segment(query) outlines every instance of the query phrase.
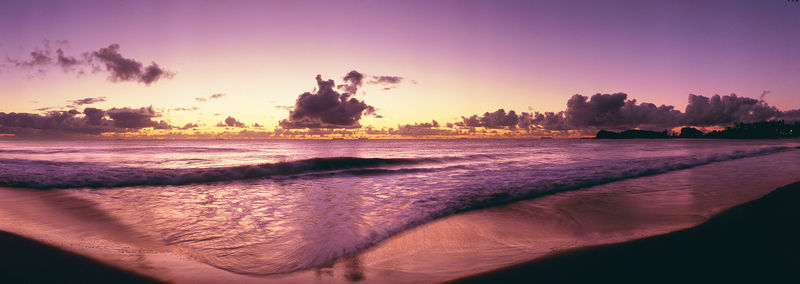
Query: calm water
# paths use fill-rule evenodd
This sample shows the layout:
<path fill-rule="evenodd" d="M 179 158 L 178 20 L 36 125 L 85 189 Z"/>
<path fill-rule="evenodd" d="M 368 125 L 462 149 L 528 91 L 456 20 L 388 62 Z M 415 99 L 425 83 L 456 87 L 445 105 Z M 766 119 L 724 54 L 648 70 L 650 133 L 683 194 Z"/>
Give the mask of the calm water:
<path fill-rule="evenodd" d="M 70 196 L 91 202 L 93 208 L 114 219 L 120 226 L 166 246 L 174 252 L 232 272 L 247 274 L 265 275 L 318 267 L 366 249 L 400 232 L 445 216 L 474 209 L 492 207 L 560 192 L 580 190 L 590 186 L 732 160 L 795 151 L 799 141 L 641 140 L 606 141 L 598 140 L 442 140 L 216 141 L 0 141 L 0 186 L 65 192 Z"/>

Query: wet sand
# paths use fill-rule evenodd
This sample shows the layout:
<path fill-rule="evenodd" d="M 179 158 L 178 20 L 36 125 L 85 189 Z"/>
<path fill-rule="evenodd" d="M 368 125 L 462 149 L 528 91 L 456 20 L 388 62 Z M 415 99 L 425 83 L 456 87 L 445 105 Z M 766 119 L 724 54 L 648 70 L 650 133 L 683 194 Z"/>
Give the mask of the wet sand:
<path fill-rule="evenodd" d="M 642 282 L 646 283 L 659 282 L 684 283 L 708 282 L 797 283 L 800 279 L 800 227 L 800 182 L 782 187 L 759 199 L 729 209 L 694 227 L 662 235 L 615 244 L 575 249 L 557 253 L 532 261 L 452 281 L 452 283 L 485 283 L 576 282 L 589 283 Z"/>

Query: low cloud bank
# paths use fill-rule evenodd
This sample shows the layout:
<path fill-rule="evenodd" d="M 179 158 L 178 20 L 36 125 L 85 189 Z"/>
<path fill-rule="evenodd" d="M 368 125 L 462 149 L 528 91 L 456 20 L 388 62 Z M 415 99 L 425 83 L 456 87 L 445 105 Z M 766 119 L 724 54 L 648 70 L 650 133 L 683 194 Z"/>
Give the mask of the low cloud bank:
<path fill-rule="evenodd" d="M 677 110 L 673 106 L 665 105 L 658 106 L 652 103 L 640 103 L 633 99 L 629 99 L 626 93 L 616 93 L 614 94 L 596 94 L 590 97 L 577 94 L 568 99 L 566 110 L 558 112 L 532 113 L 524 112 L 518 113 L 512 110 L 507 112 L 503 109 L 481 115 L 462 116 L 461 121 L 455 124 L 462 127 L 482 127 L 494 129 L 520 129 L 531 131 L 536 129 L 553 130 L 584 130 L 637 128 L 654 129 L 662 129 L 683 126 L 725 126 L 737 122 L 750 122 L 774 120 L 800 121 L 800 110 L 779 111 L 776 107 L 768 105 L 763 99 L 755 99 L 734 95 L 705 97 L 705 96 L 689 94 L 688 104 L 684 112 Z"/>
<path fill-rule="evenodd" d="M 0 112 L 0 133 L 7 133 L 22 136 L 51 135 L 71 135 L 90 134 L 94 135 L 106 132 L 121 132 L 136 131 L 144 128 L 163 129 L 172 129 L 173 127 L 163 120 L 154 120 L 160 115 L 151 106 L 138 108 L 113 108 L 106 110 L 89 107 L 85 108 L 83 112 L 73 109 L 65 111 L 51 111 L 44 114 L 24 113 L 8 113 Z"/>

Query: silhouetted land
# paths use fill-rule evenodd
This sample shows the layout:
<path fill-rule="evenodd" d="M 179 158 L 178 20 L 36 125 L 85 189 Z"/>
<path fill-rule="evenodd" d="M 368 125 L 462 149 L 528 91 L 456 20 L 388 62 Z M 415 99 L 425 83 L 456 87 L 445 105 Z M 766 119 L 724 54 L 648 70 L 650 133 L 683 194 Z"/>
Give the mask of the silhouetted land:
<path fill-rule="evenodd" d="M 716 130 L 708 133 L 704 133 L 696 128 L 690 127 L 686 127 L 682 128 L 679 134 L 668 135 L 666 130 L 660 132 L 641 130 L 627 130 L 620 133 L 602 130 L 597 133 L 596 138 L 601 139 L 622 139 L 645 138 L 701 138 L 734 139 L 764 139 L 787 138 L 795 138 L 800 137 L 800 121 L 793 124 L 788 124 L 783 121 L 763 121 L 765 122 L 747 123 L 737 123 L 722 130 Z"/>
<path fill-rule="evenodd" d="M 759 199 L 732 208 L 695 227 L 657 236 L 616 244 L 581 248 L 548 256 L 537 260 L 458 280 L 452 283 L 597 283 L 730 283 L 800 283 L 800 227 L 798 223 L 800 216 L 800 182 L 782 187 Z"/>
<path fill-rule="evenodd" d="M 0 258 L 0 283 L 162 283 L 155 280 L 130 272 L 115 268 L 103 263 L 59 249 L 55 247 L 9 233 L 0 231 L 0 250 L 2 254 Z"/>

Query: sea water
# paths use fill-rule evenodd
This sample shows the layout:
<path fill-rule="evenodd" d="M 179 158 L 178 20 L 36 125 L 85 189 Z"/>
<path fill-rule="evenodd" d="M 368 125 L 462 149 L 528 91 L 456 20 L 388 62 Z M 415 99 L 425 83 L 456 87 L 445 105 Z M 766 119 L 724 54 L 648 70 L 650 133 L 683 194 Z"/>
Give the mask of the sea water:
<path fill-rule="evenodd" d="M 328 265 L 344 257 L 356 254 L 402 232 L 453 214 L 491 208 L 566 192 L 579 192 L 593 186 L 630 180 L 638 177 L 659 175 L 716 163 L 795 152 L 800 144 L 797 140 L 690 140 L 498 139 L 470 140 L 383 140 L 141 141 L 117 140 L 65 141 L 0 140 L 0 186 L 35 191 L 57 191 L 70 198 L 86 201 L 97 213 L 83 215 L 84 219 L 103 218 L 113 220 L 114 228 L 156 243 L 174 253 L 235 273 L 251 275 L 272 275 Z"/>

